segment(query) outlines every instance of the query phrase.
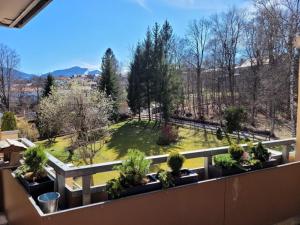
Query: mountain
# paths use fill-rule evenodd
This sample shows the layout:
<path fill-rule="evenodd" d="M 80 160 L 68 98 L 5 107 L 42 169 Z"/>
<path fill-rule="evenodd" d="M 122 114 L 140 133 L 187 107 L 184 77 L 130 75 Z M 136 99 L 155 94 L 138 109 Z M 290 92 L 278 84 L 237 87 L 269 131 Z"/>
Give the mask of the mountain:
<path fill-rule="evenodd" d="M 25 73 L 26 72 L 22 72 L 18 70 L 14 70 L 14 77 L 17 79 L 29 80 L 33 78 L 33 77 L 37 77 L 37 75 Z"/>
<path fill-rule="evenodd" d="M 88 68 L 84 68 L 76 66 L 69 68 L 60 70 L 56 70 L 52 72 L 49 72 L 55 77 L 59 77 L 63 76 L 66 77 L 70 77 L 76 75 L 82 75 L 84 74 L 89 75 L 93 75 L 100 74 L 100 71 L 98 70 L 89 70 Z M 49 74 L 47 73 L 42 76 Z"/>
<path fill-rule="evenodd" d="M 76 66 L 69 68 L 65 69 L 57 70 L 43 74 L 42 76 L 44 77 L 48 75 L 49 73 L 53 75 L 55 77 L 70 77 L 76 75 L 96 75 L 100 74 L 100 71 L 98 70 L 91 70 L 87 68 L 83 68 L 78 66 Z M 20 79 L 28 80 L 34 78 L 32 77 L 37 77 L 37 75 L 26 73 L 18 70 L 14 70 L 14 72 L 15 78 Z"/>

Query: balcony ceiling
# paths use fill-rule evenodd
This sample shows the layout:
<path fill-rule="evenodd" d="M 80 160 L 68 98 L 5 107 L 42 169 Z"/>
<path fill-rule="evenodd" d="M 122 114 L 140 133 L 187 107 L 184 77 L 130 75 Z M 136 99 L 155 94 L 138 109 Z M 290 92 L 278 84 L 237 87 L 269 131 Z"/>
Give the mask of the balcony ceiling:
<path fill-rule="evenodd" d="M 24 26 L 31 19 L 40 12 L 43 8 L 49 4 L 52 0 L 0 0 L 0 25 L 13 28 L 20 28 Z"/>

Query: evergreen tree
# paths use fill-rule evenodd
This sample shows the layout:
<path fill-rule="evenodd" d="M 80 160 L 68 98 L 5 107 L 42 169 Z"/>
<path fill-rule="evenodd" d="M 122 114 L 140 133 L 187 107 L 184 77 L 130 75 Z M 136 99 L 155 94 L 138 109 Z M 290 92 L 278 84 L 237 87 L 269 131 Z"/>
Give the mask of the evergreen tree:
<path fill-rule="evenodd" d="M 119 105 L 118 107 L 119 96 L 120 94 L 119 87 L 118 66 L 118 64 L 115 56 L 111 48 L 108 48 L 105 53 L 102 59 L 101 70 L 101 75 L 98 86 L 100 91 L 104 91 L 108 97 L 109 97 L 114 101 L 113 108 L 113 114 L 111 119 L 116 120 L 118 119 L 118 111 Z"/>
<path fill-rule="evenodd" d="M 143 91 L 140 81 L 141 83 L 142 65 L 142 56 L 143 58 L 142 52 L 142 48 L 140 44 L 138 44 L 135 53 L 133 61 L 130 66 L 130 70 L 128 78 L 128 88 L 127 92 L 128 94 L 127 98 L 129 107 L 130 107 L 132 112 L 139 115 L 139 120 L 141 120 L 141 108 L 143 104 L 142 95 L 142 91 Z"/>
<path fill-rule="evenodd" d="M 42 97 L 47 97 L 51 94 L 51 90 L 53 87 L 55 83 L 54 77 L 50 74 L 48 74 L 47 77 L 43 92 Z"/>
<path fill-rule="evenodd" d="M 148 118 L 150 122 L 151 118 L 151 106 L 153 91 L 153 66 L 152 62 L 153 52 L 153 48 L 152 37 L 150 29 L 148 28 L 145 41 L 144 40 L 143 63 L 143 70 L 144 68 L 142 75 L 142 83 L 144 87 L 145 93 L 144 91 L 145 99 L 145 100 L 147 104 L 148 114 Z"/>
<path fill-rule="evenodd" d="M 160 76 L 161 90 L 160 92 L 162 116 L 166 124 L 168 122 L 171 116 L 172 112 L 174 108 L 174 103 L 176 99 L 179 95 L 179 80 L 178 73 L 175 66 L 173 63 L 172 50 L 172 46 L 174 43 L 173 30 L 171 26 L 168 21 L 165 21 L 160 33 L 161 37 L 162 55 L 160 70 Z"/>
<path fill-rule="evenodd" d="M 3 115 L 2 119 L 1 128 L 2 131 L 7 131 L 16 130 L 17 128 L 16 120 L 15 116 L 13 112 L 5 112 Z"/>
<path fill-rule="evenodd" d="M 108 48 L 105 53 L 102 59 L 101 70 L 102 70 L 99 85 L 99 89 L 103 91 L 115 101 L 119 100 L 118 99 L 119 91 L 118 77 L 117 68 L 118 68 L 117 61 L 113 52 L 112 49 Z"/>

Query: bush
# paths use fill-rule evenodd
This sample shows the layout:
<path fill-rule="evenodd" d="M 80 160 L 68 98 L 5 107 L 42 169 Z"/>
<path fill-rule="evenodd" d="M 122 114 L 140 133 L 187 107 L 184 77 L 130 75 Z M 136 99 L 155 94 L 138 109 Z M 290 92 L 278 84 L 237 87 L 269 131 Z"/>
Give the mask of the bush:
<path fill-rule="evenodd" d="M 26 121 L 25 119 L 21 118 L 17 118 L 17 126 L 20 132 L 20 135 L 21 137 L 25 137 L 31 140 L 32 141 L 36 141 L 38 139 L 39 135 L 39 133 L 35 125 L 36 124 L 31 124 Z"/>
<path fill-rule="evenodd" d="M 223 138 L 223 136 L 221 128 L 218 128 L 216 132 L 216 136 L 218 140 L 222 140 Z"/>
<path fill-rule="evenodd" d="M 240 131 L 241 129 L 241 123 L 243 123 L 246 119 L 246 113 L 244 109 L 240 107 L 229 107 L 225 110 L 224 117 L 224 118 L 226 122 L 226 129 L 228 133 L 232 133 L 235 131 Z"/>
<path fill-rule="evenodd" d="M 229 152 L 232 158 L 233 159 L 237 161 L 240 161 L 244 153 L 244 151 L 243 147 L 242 147 L 239 145 L 234 144 L 235 145 L 231 145 L 229 148 Z"/>
<path fill-rule="evenodd" d="M 230 154 L 219 154 L 221 155 L 214 156 L 214 160 L 215 166 L 221 167 L 224 168 L 229 169 L 235 166 L 236 164 L 237 166 L 237 161 L 233 159 L 232 158 Z"/>
<path fill-rule="evenodd" d="M 254 156 L 254 159 L 256 159 L 262 162 L 268 161 L 270 157 L 270 154 L 267 149 L 263 146 L 261 142 L 259 142 L 257 146 L 253 147 L 252 148 L 252 152 Z"/>
<path fill-rule="evenodd" d="M 169 166 L 171 168 L 173 175 L 177 175 L 176 176 L 180 174 L 180 171 L 182 167 L 185 160 L 185 157 L 178 152 L 174 152 L 170 153 L 170 154 L 167 160 L 168 167 Z"/>
<path fill-rule="evenodd" d="M 149 173 L 151 162 L 151 160 L 146 159 L 146 158 L 145 154 L 137 150 L 129 150 L 127 159 L 123 161 L 122 165 L 116 167 L 116 169 L 118 169 L 120 173 L 120 180 L 121 184 L 125 187 L 135 186 L 147 183 L 146 178 L 147 173 Z"/>
<path fill-rule="evenodd" d="M 47 157 L 44 150 L 41 146 L 36 146 L 38 147 L 34 147 L 27 149 L 24 153 L 24 162 L 25 164 L 18 168 L 18 170 L 17 174 L 20 175 L 24 175 L 26 179 L 34 181 L 46 176 L 45 172 L 44 167 L 47 162 Z"/>
<path fill-rule="evenodd" d="M 120 179 L 113 179 L 109 181 L 108 181 L 106 185 L 106 191 L 112 199 L 116 199 L 116 198 L 120 197 L 121 191 L 122 193 L 123 188 L 120 182 Z"/>
<path fill-rule="evenodd" d="M 171 145 L 169 144 L 173 143 L 177 142 L 179 136 L 178 132 L 178 128 L 170 125 L 165 125 L 167 126 L 163 126 L 161 129 L 157 143 L 159 145 L 165 146 L 166 145 Z"/>
<path fill-rule="evenodd" d="M 174 180 L 170 173 L 170 172 L 164 170 L 160 170 L 157 174 L 157 179 L 161 182 L 162 186 L 163 189 L 167 189 L 167 188 L 175 186 Z"/>
<path fill-rule="evenodd" d="M 16 130 L 17 128 L 16 120 L 15 116 L 13 112 L 5 112 L 3 115 L 2 119 L 1 128 L 2 131 L 7 131 Z"/>

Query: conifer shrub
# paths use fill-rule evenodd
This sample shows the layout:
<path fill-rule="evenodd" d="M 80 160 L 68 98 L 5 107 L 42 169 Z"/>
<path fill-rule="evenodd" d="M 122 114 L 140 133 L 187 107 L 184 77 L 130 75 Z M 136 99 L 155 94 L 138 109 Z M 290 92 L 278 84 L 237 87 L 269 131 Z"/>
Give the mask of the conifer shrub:
<path fill-rule="evenodd" d="M 3 115 L 2 119 L 1 128 L 2 131 L 8 131 L 15 130 L 17 129 L 17 125 L 15 116 L 13 112 L 5 112 Z"/>

